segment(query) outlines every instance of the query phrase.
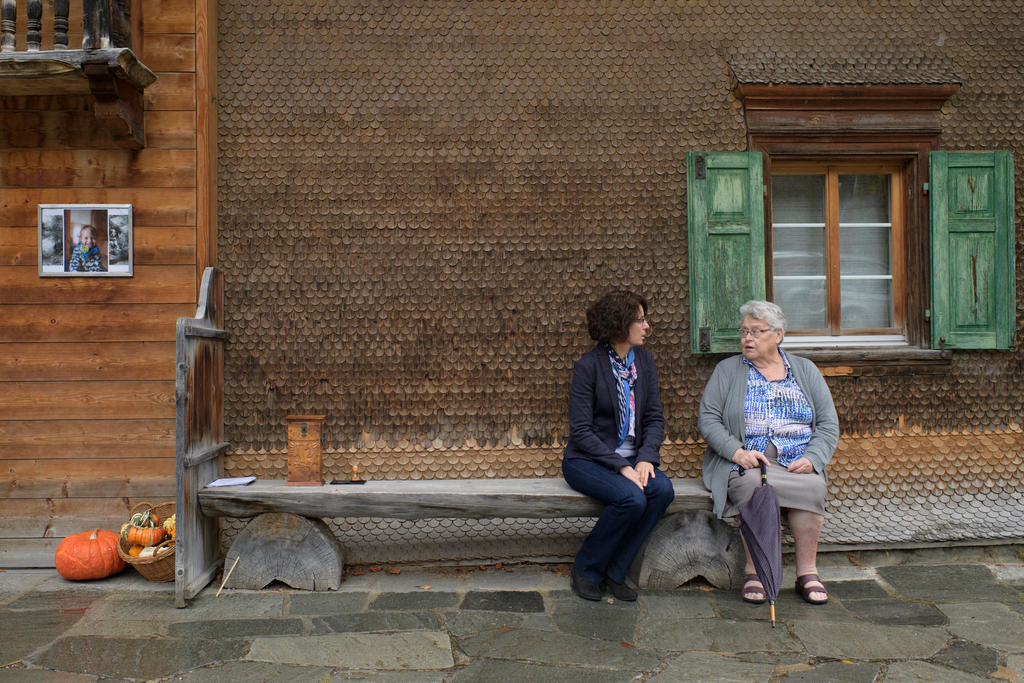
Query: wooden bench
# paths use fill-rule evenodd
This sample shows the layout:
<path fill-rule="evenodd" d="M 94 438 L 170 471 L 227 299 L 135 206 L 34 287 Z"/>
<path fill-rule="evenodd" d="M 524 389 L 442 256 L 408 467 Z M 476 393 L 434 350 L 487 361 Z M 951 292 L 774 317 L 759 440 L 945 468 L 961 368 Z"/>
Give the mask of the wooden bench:
<path fill-rule="evenodd" d="M 370 481 L 362 485 L 287 486 L 283 480 L 258 481 L 246 486 L 200 488 L 197 504 L 205 517 L 256 517 L 231 545 L 225 567 L 240 565 L 245 569 L 231 575 L 228 586 L 242 588 L 260 588 L 275 580 L 306 589 L 334 589 L 341 580 L 343 554 L 322 518 L 363 517 L 402 519 L 461 518 L 488 519 L 551 519 L 600 516 L 605 505 L 570 488 L 561 478 L 529 479 L 409 480 Z M 724 588 L 736 582 L 736 558 L 725 552 L 730 528 L 712 518 L 710 494 L 697 479 L 674 479 L 675 497 L 632 568 L 631 575 L 640 588 L 675 587 L 699 575 Z"/>
<path fill-rule="evenodd" d="M 321 519 L 345 517 L 412 519 L 447 518 L 497 518 L 551 519 L 599 516 L 605 506 L 573 490 L 561 478 L 370 481 L 361 485 L 287 486 L 284 481 L 257 481 L 247 486 L 211 487 L 205 485 L 223 475 L 222 455 L 229 447 L 223 440 L 223 348 L 227 333 L 218 326 L 217 292 L 222 285 L 215 269 L 205 271 L 196 317 L 178 320 L 176 404 L 177 495 L 176 606 L 183 607 L 224 567 L 226 571 L 239 564 L 242 553 L 252 559 L 244 564 L 257 565 L 269 557 L 278 557 L 313 587 L 335 587 L 341 576 L 342 555 L 336 539 Z M 734 586 L 741 578 L 742 551 L 736 543 L 731 553 L 724 551 L 732 529 L 712 516 L 710 493 L 695 479 L 673 479 L 676 496 L 663 519 L 650 535 L 630 573 L 640 588 L 677 586 L 699 575 L 718 587 Z M 217 517 L 254 518 L 232 543 L 226 564 L 221 557 Z M 335 578 L 325 582 L 315 576 L 322 566 L 331 568 Z"/>

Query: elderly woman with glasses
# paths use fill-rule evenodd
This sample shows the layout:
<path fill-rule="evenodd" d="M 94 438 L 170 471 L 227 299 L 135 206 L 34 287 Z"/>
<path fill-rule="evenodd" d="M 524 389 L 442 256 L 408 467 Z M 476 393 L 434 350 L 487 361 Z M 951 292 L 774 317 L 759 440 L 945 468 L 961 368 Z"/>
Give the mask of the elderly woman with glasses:
<path fill-rule="evenodd" d="M 811 361 L 780 350 L 787 322 L 780 306 L 766 301 L 749 301 L 739 308 L 742 319 L 740 334 L 742 354 L 725 359 L 717 365 L 704 390 L 699 409 L 699 429 L 708 445 L 703 462 L 703 479 L 713 496 L 715 513 L 720 517 L 736 516 L 738 504 L 747 501 L 761 479 L 748 471 L 766 463 L 768 480 L 777 493 L 795 543 L 796 590 L 810 604 L 824 604 L 829 596 L 817 573 L 816 558 L 819 535 L 824 518 L 826 489 L 825 470 L 838 443 L 839 425 L 831 394 L 820 372 Z M 766 596 L 747 550 L 743 601 L 763 604 Z"/>
<path fill-rule="evenodd" d="M 627 291 L 610 291 L 586 311 L 588 333 L 597 344 L 574 364 L 568 404 L 569 439 L 563 455 L 562 469 L 565 480 L 574 489 L 607 505 L 576 555 L 571 573 L 571 589 L 580 598 L 598 601 L 604 589 L 618 600 L 635 601 L 638 594 L 626 584 L 626 573 L 643 542 L 674 498 L 674 488 L 668 477 L 658 469 L 665 424 L 653 354 L 642 347 L 651 327 L 647 319 L 648 303 L 643 297 Z"/>

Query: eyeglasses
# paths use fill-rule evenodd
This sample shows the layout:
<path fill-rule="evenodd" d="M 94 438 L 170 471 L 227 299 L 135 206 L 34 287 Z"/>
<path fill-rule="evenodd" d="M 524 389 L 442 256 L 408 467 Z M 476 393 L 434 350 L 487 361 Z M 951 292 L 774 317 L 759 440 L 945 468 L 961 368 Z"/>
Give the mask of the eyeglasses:
<path fill-rule="evenodd" d="M 637 318 L 633 320 L 633 322 L 642 325 L 647 324 L 651 324 L 651 319 L 645 316 L 643 317 Z"/>
<path fill-rule="evenodd" d="M 739 328 L 739 335 L 741 339 L 747 337 L 755 338 L 759 338 L 766 333 L 771 331 L 773 328 L 750 329 L 746 328 Z"/>

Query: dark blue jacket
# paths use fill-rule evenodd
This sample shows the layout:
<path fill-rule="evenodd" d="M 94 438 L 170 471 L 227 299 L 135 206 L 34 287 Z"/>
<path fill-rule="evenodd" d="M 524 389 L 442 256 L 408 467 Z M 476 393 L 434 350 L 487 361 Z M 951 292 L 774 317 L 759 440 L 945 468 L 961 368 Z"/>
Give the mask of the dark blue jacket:
<path fill-rule="evenodd" d="M 589 458 L 616 471 L 630 463 L 616 452 L 619 430 L 616 380 L 611 367 L 606 343 L 599 343 L 574 364 L 568 407 L 570 434 L 563 458 Z M 637 379 L 634 386 L 636 444 L 639 461 L 648 461 L 656 465 L 660 463 L 659 449 L 664 437 L 664 420 L 656 369 L 653 355 L 641 347 L 634 347 L 634 360 L 637 370 Z"/>

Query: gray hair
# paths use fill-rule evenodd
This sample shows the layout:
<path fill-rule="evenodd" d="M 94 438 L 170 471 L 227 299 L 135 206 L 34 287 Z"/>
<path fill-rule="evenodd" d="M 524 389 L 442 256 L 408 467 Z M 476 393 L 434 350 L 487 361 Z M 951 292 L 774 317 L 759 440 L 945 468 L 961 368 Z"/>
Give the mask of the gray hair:
<path fill-rule="evenodd" d="M 766 322 L 773 329 L 785 333 L 787 321 L 782 309 L 776 304 L 768 301 L 758 300 L 750 300 L 743 304 L 739 310 L 741 318 L 748 316 Z"/>

